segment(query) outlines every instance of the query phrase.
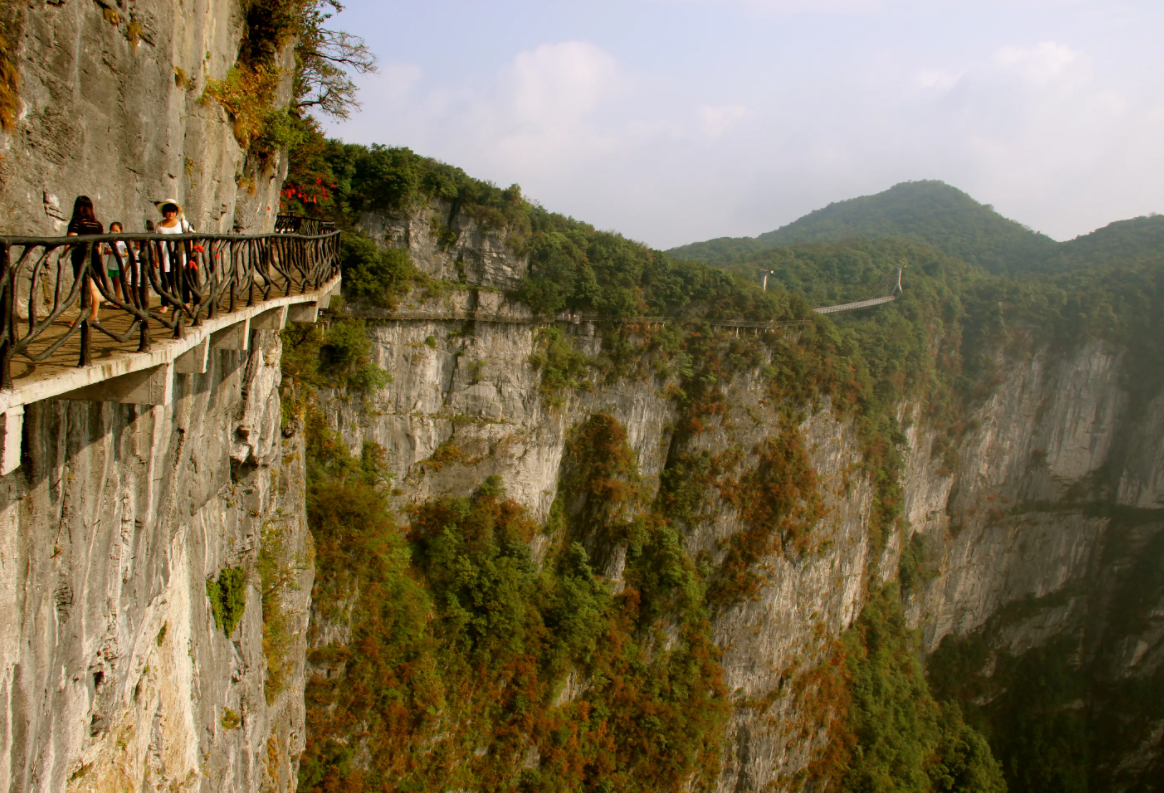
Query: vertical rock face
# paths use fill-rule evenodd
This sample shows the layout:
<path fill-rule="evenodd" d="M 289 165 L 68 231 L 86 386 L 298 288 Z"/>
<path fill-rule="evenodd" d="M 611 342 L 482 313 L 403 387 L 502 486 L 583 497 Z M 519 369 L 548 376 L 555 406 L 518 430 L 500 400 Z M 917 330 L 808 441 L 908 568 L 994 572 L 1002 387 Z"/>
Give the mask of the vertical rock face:
<path fill-rule="evenodd" d="M 188 219 L 201 231 L 229 232 L 233 228 L 257 232 L 271 229 L 286 165 L 277 158 L 265 163 L 247 162 L 224 110 L 215 101 L 202 98 L 208 79 L 222 79 L 235 61 L 243 28 L 239 0 L 99 2 L 10 3 L 3 11 L 7 44 L 20 71 L 20 111 L 15 128 L 0 133 L 0 233 L 11 235 L 63 235 L 76 195 L 92 196 L 101 222 L 122 221 L 127 232 L 144 232 L 146 220 L 159 219 L 153 202 L 171 197 L 184 202 Z"/>
<path fill-rule="evenodd" d="M 384 446 L 400 492 L 399 506 L 443 494 L 468 495 L 489 475 L 502 474 L 509 496 L 524 505 L 538 521 L 545 519 L 556 494 L 569 430 L 595 412 L 611 414 L 626 429 L 651 501 L 675 441 L 676 408 L 654 377 L 634 377 L 574 394 L 561 409 L 548 408 L 539 392 L 540 373 L 528 360 L 536 348 L 538 328 L 525 322 L 391 321 L 368 319 L 377 362 L 393 376 L 393 383 L 379 393 L 362 399 L 334 392 L 326 394 L 326 412 L 353 449 L 370 440 Z M 798 657 L 811 666 L 829 638 L 842 632 L 861 610 L 865 579 L 879 555 L 865 536 L 873 489 L 851 471 L 861 459 L 854 431 L 825 405 L 799 423 L 814 467 L 818 474 L 828 516 L 814 534 L 815 551 L 799 559 L 777 555 L 764 560 L 767 584 L 758 600 L 745 602 L 719 615 L 714 626 L 716 640 L 724 650 L 725 684 L 741 699 L 764 701 L 780 688 L 782 672 Z M 806 703 L 778 698 L 770 710 L 738 709 L 732 721 L 732 739 L 720 790 L 755 790 L 805 766 L 822 735 L 805 738 L 771 724 L 772 719 L 791 725 Z M 734 379 L 727 392 L 728 414 L 715 420 L 682 450 L 718 454 L 735 448 L 745 453 L 741 471 L 756 467 L 755 445 L 780 430 L 780 406 L 766 403 L 758 370 Z M 718 543 L 744 527 L 733 506 L 712 493 L 699 522 L 687 535 L 689 552 L 717 551 Z M 602 345 L 595 325 L 583 323 L 574 328 L 573 344 L 596 356 Z M 618 587 L 622 570 L 619 553 L 593 556 L 602 573 Z M 425 314 L 463 314 L 468 297 L 453 297 L 445 305 L 414 306 Z M 490 316 L 520 317 L 520 309 L 494 297 L 485 309 Z"/>
<path fill-rule="evenodd" d="M 479 286 L 508 290 L 513 288 L 528 269 L 528 255 L 517 255 L 510 246 L 504 231 L 491 228 L 442 199 L 408 212 L 364 212 L 359 219 L 358 228 L 382 245 L 407 249 L 418 269 L 431 277 Z"/>
<path fill-rule="evenodd" d="M 23 467 L 0 482 L 0 704 L 0 791 L 233 790 L 292 790 L 303 739 L 303 645 L 312 577 L 305 509 L 302 443 L 279 432 L 279 340 L 273 331 L 257 331 L 251 353 L 215 352 L 206 374 L 178 376 L 172 405 L 149 407 L 51 400 L 28 406 Z M 245 609 L 229 636 L 217 626 L 206 584 L 226 569 L 241 569 Z M 279 608 L 291 641 L 279 658 L 264 652 L 264 619 Z M 271 590 L 277 574 L 290 582 Z M 276 682 L 268 668 L 276 666 L 282 677 Z"/>
<path fill-rule="evenodd" d="M 173 404 L 152 408 L 53 400 L 27 406 L 23 467 L 0 482 L 0 779 L 1 790 L 293 790 L 303 739 L 303 643 L 312 575 L 310 538 L 305 524 L 303 452 L 299 440 L 282 437 L 278 394 L 280 347 L 276 334 L 260 330 L 250 353 L 215 352 L 207 374 L 178 377 Z M 237 57 L 244 24 L 240 0 L 52 0 L 2 3 L 3 55 L 20 73 L 16 122 L 0 132 L 0 235 L 63 235 L 75 195 L 89 194 L 103 223 L 120 220 L 128 232 L 144 231 L 159 199 L 176 198 L 199 231 L 270 230 L 286 165 L 277 156 L 258 163 L 241 148 L 225 110 L 204 95 L 209 80 L 224 78 Z M 207 583 L 221 581 L 216 615 Z"/>
<path fill-rule="evenodd" d="M 931 455 L 935 436 L 903 405 L 907 441 L 904 489 L 905 527 L 876 548 L 867 533 L 873 489 L 859 472 L 860 446 L 855 428 L 835 418 L 826 404 L 798 421 L 819 481 L 827 515 L 813 532 L 813 550 L 801 556 L 776 554 L 762 561 L 767 583 L 759 597 L 719 613 L 714 625 L 728 687 L 737 698 L 719 790 L 758 791 L 805 768 L 826 735 L 802 728 L 811 721 L 812 691 L 791 692 L 796 671 L 812 668 L 863 607 L 867 583 L 896 577 L 902 550 L 915 532 L 927 539 L 919 580 L 906 606 L 932 652 L 945 636 L 987 631 L 992 652 L 1015 655 L 1067 639 L 1075 649 L 1071 662 L 1106 681 L 1152 680 L 1164 669 L 1164 591 L 1139 592 L 1134 619 L 1120 612 L 1129 598 L 1121 581 L 1156 557 L 1144 555 L 1164 541 L 1164 395 L 1133 401 L 1123 385 L 1136 377 L 1121 357 L 1097 343 L 1062 355 L 1043 350 L 1019 360 L 999 360 L 1004 381 L 973 414 L 957 451 L 945 458 Z M 384 446 L 403 504 L 447 493 L 467 496 L 487 475 L 502 474 L 509 494 L 543 520 L 556 494 L 568 430 L 596 411 L 611 414 L 625 427 L 645 481 L 654 488 L 671 452 L 742 450 L 744 471 L 757 465 L 752 448 L 780 427 L 779 405 L 767 404 L 759 367 L 736 377 L 727 390 L 727 412 L 678 450 L 672 428 L 679 415 L 656 378 L 635 376 L 575 393 L 558 409 L 548 408 L 538 394 L 541 373 L 530 363 L 539 331 L 519 307 L 494 294 L 467 292 L 433 303 L 404 307 L 418 319 L 394 321 L 366 312 L 376 360 L 394 379 L 382 392 L 363 398 L 327 393 L 327 413 L 353 449 L 368 439 Z M 710 550 L 743 527 L 739 514 L 714 493 L 687 537 L 689 551 Z M 1139 726 L 1112 790 L 1129 789 L 1159 762 L 1164 721 Z M 566 326 L 577 348 L 594 356 L 601 346 L 596 325 Z M 390 229 L 380 236 L 403 244 L 396 219 L 364 218 L 367 229 Z M 406 243 L 414 253 L 433 246 L 417 239 L 413 224 Z M 620 571 L 616 554 L 602 571 L 617 584 Z M 502 269 L 520 272 L 525 263 L 513 255 Z M 439 265 L 423 265 L 440 276 Z"/>
<path fill-rule="evenodd" d="M 910 527 L 928 538 L 927 578 L 909 604 L 912 618 L 922 627 L 929 650 L 936 650 L 945 636 L 979 635 L 994 655 L 1017 657 L 1036 648 L 1052 647 L 1089 682 L 1073 707 L 1085 709 L 1089 722 L 1105 724 L 1122 745 L 1093 757 L 1099 782 L 1107 790 L 1151 789 L 1164 768 L 1164 714 L 1149 694 L 1127 696 L 1128 691 L 1156 691 L 1164 678 L 1164 591 L 1159 572 L 1164 561 L 1164 491 L 1160 475 L 1164 438 L 1164 394 L 1130 396 L 1126 389 L 1136 386 L 1136 372 L 1121 356 L 1096 343 L 1059 356 L 1042 349 L 1027 360 L 1001 361 L 1005 380 L 979 411 L 950 471 L 940 470 L 944 463 L 927 459 L 925 433 L 913 433 L 915 449 L 905 491 Z"/>
<path fill-rule="evenodd" d="M 1160 414 L 1164 407 L 1164 394 L 1132 410 L 1123 384 L 1126 373 L 1121 358 L 1095 343 L 1060 358 L 1042 350 L 1027 361 L 1005 364 L 1007 377 L 973 418 L 978 427 L 965 438 L 951 472 L 937 470 L 943 463 L 926 459 L 924 433 L 913 432 L 915 447 L 905 495 L 911 528 L 928 536 L 937 575 L 915 601 L 917 619 L 924 625 L 931 650 L 949 633 L 963 634 L 980 628 L 1007 603 L 1029 598 L 1039 599 L 1073 585 L 1086 589 L 1086 582 L 1101 574 L 1101 552 L 1111 533 L 1112 513 L 1122 506 L 1141 510 L 1142 525 L 1164 527 L 1164 493 L 1159 474 L 1159 455 L 1164 443 Z"/>

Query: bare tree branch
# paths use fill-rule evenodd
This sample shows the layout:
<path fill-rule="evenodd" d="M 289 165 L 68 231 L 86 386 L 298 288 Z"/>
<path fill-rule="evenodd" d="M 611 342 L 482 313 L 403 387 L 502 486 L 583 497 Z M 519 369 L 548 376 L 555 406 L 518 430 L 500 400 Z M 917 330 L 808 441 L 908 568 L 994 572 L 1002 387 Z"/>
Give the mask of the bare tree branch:
<path fill-rule="evenodd" d="M 359 104 L 356 98 L 357 88 L 351 76 L 376 73 L 376 59 L 362 38 L 346 32 L 328 29 L 324 26 L 331 15 L 317 9 L 308 14 L 295 52 L 299 66 L 296 82 L 294 106 L 298 109 L 317 108 L 326 115 L 339 119 L 346 119 Z M 340 12 L 343 6 L 335 0 L 327 0 L 327 4 Z"/>

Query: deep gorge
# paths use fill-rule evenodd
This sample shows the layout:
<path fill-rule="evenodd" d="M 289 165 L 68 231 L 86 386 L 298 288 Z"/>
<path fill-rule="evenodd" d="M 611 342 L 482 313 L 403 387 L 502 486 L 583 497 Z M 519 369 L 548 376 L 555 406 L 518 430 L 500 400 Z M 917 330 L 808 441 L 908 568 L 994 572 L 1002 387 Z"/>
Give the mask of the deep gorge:
<path fill-rule="evenodd" d="M 311 137 L 288 157 L 248 149 L 228 108 L 203 98 L 208 80 L 225 80 L 247 34 L 243 4 L 200 1 L 173 17 L 158 3 L 1 4 L 7 59 L 20 65 L 20 112 L 0 132 L 0 232 L 59 233 L 66 197 L 89 191 L 135 226 L 158 191 L 181 193 L 198 228 L 267 230 L 283 184 L 288 209 L 335 218 L 346 231 L 345 302 L 316 325 L 256 332 L 250 352 L 222 352 L 164 409 L 46 400 L 26 416 L 23 468 L 2 480 L 0 787 L 21 790 L 930 790 L 1153 791 L 1164 776 L 1164 411 L 1159 351 L 1164 303 L 1160 247 L 1147 245 L 1120 284 L 1086 270 L 1011 278 L 918 238 L 825 239 L 724 253 L 712 245 L 672 257 L 532 206 L 515 186 L 502 190 L 401 149 L 370 151 Z M 903 299 L 860 315 L 813 318 L 808 306 L 871 296 L 899 260 L 908 260 Z M 791 323 L 765 332 L 714 328 L 708 320 L 734 316 Z M 298 203 L 323 160 L 333 203 Z M 750 284 L 759 265 L 779 270 L 770 293 Z M 565 310 L 609 318 L 554 321 Z M 954 198 L 926 192 L 918 205 Z"/>
<path fill-rule="evenodd" d="M 1068 724 L 1049 749 L 1074 763 L 1065 774 L 1091 775 L 1096 789 L 1150 789 L 1155 762 L 1155 626 L 1154 551 L 1159 531 L 1161 398 L 1132 400 L 1122 354 L 1097 340 L 1064 350 L 1025 332 L 993 361 L 996 382 L 969 415 L 953 449 L 922 406 L 905 400 L 892 409 L 901 429 L 900 518 L 878 532 L 870 523 L 879 493 L 865 466 L 859 418 L 837 409 L 829 396 L 774 398 L 771 367 L 806 331 L 788 331 L 761 338 L 719 332 L 702 345 L 696 372 L 715 371 L 716 386 L 695 398 L 676 395 L 699 377 L 667 372 L 660 328 L 623 327 L 621 338 L 639 351 L 636 363 L 612 377 L 609 359 L 574 382 L 565 399 L 546 398 L 546 330 L 526 323 L 528 310 L 490 290 L 490 274 L 469 265 L 469 283 L 445 297 L 402 301 L 400 314 L 479 316 L 482 320 L 389 320 L 375 307 L 349 303 L 345 312 L 366 324 L 369 358 L 393 377 L 383 390 L 322 389 L 328 423 L 350 449 L 382 447 L 399 509 L 451 495 L 468 498 L 489 478 L 500 475 L 506 494 L 547 530 L 530 544 L 538 561 L 564 539 L 581 541 L 596 572 L 621 588 L 643 575 L 627 565 L 635 541 L 610 537 L 612 517 L 591 518 L 585 495 L 575 493 L 576 435 L 597 419 L 622 429 L 640 501 L 628 511 L 647 510 L 682 528 L 676 537 L 703 579 L 712 637 L 722 652 L 723 683 L 734 705 L 723 735 L 725 767 L 713 785 L 719 789 L 759 789 L 770 783 L 798 787 L 806 778 L 822 782 L 836 734 L 819 665 L 882 585 L 898 579 L 905 614 L 930 658 L 931 688 L 966 710 L 968 721 L 990 736 L 1005 735 L 1014 710 L 1046 730 L 1058 718 Z M 732 538 L 756 538 L 749 519 L 771 504 L 785 532 L 748 560 L 763 572 L 725 597 L 721 572 L 740 550 Z M 412 229 L 413 261 L 431 271 L 485 258 L 499 243 L 443 251 L 413 230 L 427 226 L 423 210 L 418 218 L 398 217 L 395 229 Z M 585 322 L 559 332 L 592 362 L 609 356 L 611 330 Z M 1049 687 L 1043 702 L 1005 691 L 1047 668 L 1059 669 L 1065 688 Z M 811 469 L 809 487 L 772 450 L 793 435 Z M 781 500 L 763 493 L 765 476 L 813 489 Z M 393 225 L 380 215 L 365 221 L 376 232 Z M 468 218 L 459 240 L 480 238 Z M 998 759 L 1024 765 L 1030 758 L 1003 755 Z M 521 268 L 516 261 L 492 269 L 504 273 Z M 1114 584 L 1131 569 L 1136 583 Z M 793 524 L 809 515 L 803 537 Z"/>

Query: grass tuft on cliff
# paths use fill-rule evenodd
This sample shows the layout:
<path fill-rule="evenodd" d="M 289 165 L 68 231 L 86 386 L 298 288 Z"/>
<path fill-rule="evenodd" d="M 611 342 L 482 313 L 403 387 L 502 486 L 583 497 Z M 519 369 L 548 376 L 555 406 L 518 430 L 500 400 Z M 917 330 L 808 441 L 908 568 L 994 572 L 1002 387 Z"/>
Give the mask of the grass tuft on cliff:
<path fill-rule="evenodd" d="M 237 626 L 245 611 L 248 585 L 246 571 L 240 568 L 223 568 L 215 579 L 206 579 L 206 592 L 216 626 L 229 638 Z"/>

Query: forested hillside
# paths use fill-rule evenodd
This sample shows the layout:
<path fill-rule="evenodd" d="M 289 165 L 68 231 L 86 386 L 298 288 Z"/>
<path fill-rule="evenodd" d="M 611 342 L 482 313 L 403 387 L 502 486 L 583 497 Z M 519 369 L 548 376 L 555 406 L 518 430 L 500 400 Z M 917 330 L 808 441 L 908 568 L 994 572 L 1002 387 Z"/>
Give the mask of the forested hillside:
<path fill-rule="evenodd" d="M 978 203 L 965 193 L 938 180 L 900 183 L 881 193 L 834 203 L 813 212 L 777 230 L 762 234 L 753 239 L 734 240 L 729 238 L 688 245 L 668 252 L 676 258 L 710 261 L 736 261 L 770 247 L 819 242 L 838 242 L 854 238 L 873 239 L 899 237 L 927 243 L 948 254 L 996 273 L 1021 271 L 1049 255 L 1056 245 L 1054 241 L 996 213 L 992 207 Z"/>
<path fill-rule="evenodd" d="M 979 204 L 963 192 L 936 180 L 901 183 L 879 194 L 842 201 L 813 212 L 777 230 L 751 238 L 720 238 L 686 245 L 667 251 L 673 258 L 706 262 L 751 276 L 771 249 L 811 244 L 895 238 L 924 242 L 947 254 L 997 274 L 1053 273 L 1098 266 L 1142 263 L 1157 256 L 1164 247 L 1164 217 L 1150 216 L 1118 222 L 1061 244 L 1000 215 L 990 206 Z"/>
<path fill-rule="evenodd" d="M 798 421 L 821 409 L 851 426 L 860 446 L 859 474 L 873 488 L 865 539 L 878 552 L 908 526 L 902 515 L 905 435 L 902 406 L 920 406 L 916 418 L 933 437 L 931 454 L 953 466 L 973 413 L 999 383 L 1002 360 L 1102 339 L 1143 363 L 1131 399 L 1141 406 L 1159 390 L 1164 369 L 1164 256 L 1154 244 L 1155 219 L 1130 221 L 1064 247 L 1031 233 L 939 182 L 896 187 L 891 233 L 849 234 L 882 223 L 867 203 L 833 211 L 835 223 L 815 240 L 789 246 L 757 241 L 711 241 L 700 250 L 712 265 L 682 260 L 530 203 L 516 185 L 502 189 L 405 149 L 354 146 L 320 139 L 297 153 L 286 196 L 288 208 L 334 219 L 345 229 L 344 292 L 356 300 L 388 307 L 409 294 L 473 289 L 463 283 L 437 283 L 415 270 L 405 249 L 383 249 L 355 229 L 360 213 L 442 208 L 431 233 L 452 242 L 456 213 L 468 215 L 529 261 L 529 271 L 511 294 L 544 315 L 568 309 L 602 315 L 598 353 L 588 355 L 555 326 L 539 332 L 530 364 L 541 374 L 541 397 L 552 412 L 591 389 L 645 381 L 675 409 L 666 464 L 652 496 L 627 445 L 628 429 L 603 412 L 570 427 L 558 493 L 545 526 L 506 497 L 505 482 L 489 478 L 469 498 L 436 498 L 407 508 L 407 526 L 394 524 L 380 447 L 345 448 L 316 406 L 315 389 L 338 388 L 355 401 L 386 384 L 359 319 L 286 332 L 287 416 L 301 416 L 309 430 L 310 516 L 318 552 L 317 608 L 331 620 L 349 621 L 354 641 L 314 651 L 313 662 L 344 674 L 315 679 L 309 690 L 310 733 L 300 782 L 304 790 L 360 789 L 605 790 L 710 789 L 731 747 L 726 736 L 733 701 L 709 625 L 764 588 L 763 560 L 775 555 L 802 561 L 815 553 L 811 529 L 824 511 Z M 788 788 L 813 780 L 828 790 L 993 791 L 1036 790 L 1021 781 L 1040 764 L 1051 737 L 1015 742 L 944 677 L 938 702 L 922 674 L 918 636 L 905 624 L 903 602 L 933 574 L 922 538 L 913 538 L 902 556 L 896 583 L 867 578 L 864 613 L 837 641 L 812 681 L 819 729 L 830 739 Z M 694 451 L 699 438 L 727 420 L 729 384 L 748 374 L 785 429 L 754 446 L 719 455 Z M 713 490 L 741 515 L 742 529 L 706 553 L 686 549 Z M 998 274 L 1048 250 L 1080 251 L 1071 263 L 1108 251 L 1104 266 L 1065 265 L 1054 277 L 1020 279 Z M 831 318 L 812 314 L 809 307 L 885 294 L 899 264 L 905 264 L 905 294 L 891 305 Z M 708 319 L 801 320 L 795 335 L 717 333 Z M 626 544 L 622 589 L 612 592 L 587 548 Z M 464 463 L 466 453 L 450 442 L 420 464 L 432 470 Z M 1084 760 L 1066 786 L 1046 790 L 1088 790 Z M 945 214 L 922 217 L 920 195 L 945 204 Z M 642 315 L 673 317 L 663 329 L 634 322 Z M 548 549 L 536 565 L 526 546 L 540 536 Z M 732 473 L 748 453 L 760 460 L 755 471 Z M 1103 737 L 1082 732 L 1073 746 L 1082 751 Z M 1129 261 L 1123 239 L 1139 240 Z M 430 335 L 414 347 L 438 350 Z M 756 275 L 771 270 L 767 293 Z"/>
<path fill-rule="evenodd" d="M 375 262 L 378 256 L 351 231 L 361 211 L 378 210 L 403 212 L 431 201 L 446 202 L 448 214 L 465 213 L 486 229 L 500 231 L 515 254 L 529 254 L 530 272 L 516 295 L 542 314 L 566 310 L 598 313 L 607 316 L 663 315 L 693 318 L 744 317 L 757 320 L 807 317 L 807 305 L 789 294 L 762 292 L 750 281 L 698 263 L 677 261 L 642 244 L 545 209 L 525 199 L 516 184 L 504 189 L 469 177 L 463 170 L 416 154 L 405 148 L 369 147 L 319 139 L 308 152 L 298 151 L 285 193 L 287 208 L 335 219 L 348 233 L 349 257 L 345 271 L 345 288 L 359 298 L 382 299 L 384 290 L 406 289 L 410 278 L 397 267 Z M 452 234 L 446 223 L 437 234 Z"/>
<path fill-rule="evenodd" d="M 1112 223 L 1107 226 L 1058 245 L 1052 254 L 1043 261 L 1042 269 L 1049 271 L 1062 271 L 1096 266 L 1147 263 L 1158 259 L 1164 248 L 1164 216 L 1152 215 Z"/>

